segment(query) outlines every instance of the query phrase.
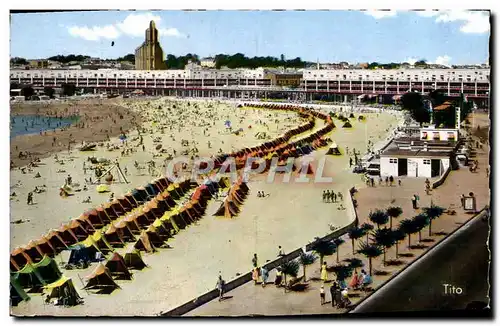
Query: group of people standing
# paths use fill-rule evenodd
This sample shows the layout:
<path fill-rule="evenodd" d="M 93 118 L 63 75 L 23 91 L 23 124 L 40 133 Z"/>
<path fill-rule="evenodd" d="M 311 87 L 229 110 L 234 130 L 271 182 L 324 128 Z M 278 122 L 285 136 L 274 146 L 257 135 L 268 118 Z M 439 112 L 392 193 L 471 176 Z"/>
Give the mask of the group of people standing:
<path fill-rule="evenodd" d="M 343 196 L 341 192 L 336 193 L 332 190 L 324 190 L 322 196 L 323 202 L 326 203 L 336 203 L 338 198 L 339 202 L 342 201 L 343 201 Z"/>
<path fill-rule="evenodd" d="M 356 270 L 355 270 L 351 279 L 347 285 L 344 279 L 338 280 L 333 282 L 329 290 L 330 290 L 332 307 L 347 308 L 351 303 L 349 299 L 349 289 L 355 290 L 359 289 L 363 291 L 367 290 L 373 281 L 370 275 L 363 270 L 362 269 L 359 275 Z M 326 262 L 324 262 L 321 269 L 321 279 L 323 283 L 320 288 L 320 295 L 321 305 L 326 304 L 325 289 L 325 283 L 328 282 L 328 275 Z"/>

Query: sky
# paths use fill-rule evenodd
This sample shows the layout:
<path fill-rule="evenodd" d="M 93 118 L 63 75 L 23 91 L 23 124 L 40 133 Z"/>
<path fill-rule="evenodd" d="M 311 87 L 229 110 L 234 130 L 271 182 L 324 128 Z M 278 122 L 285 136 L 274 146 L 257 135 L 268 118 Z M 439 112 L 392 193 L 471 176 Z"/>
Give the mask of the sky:
<path fill-rule="evenodd" d="M 448 65 L 487 63 L 489 55 L 489 39 L 490 33 L 489 12 L 455 10 L 450 11 L 331 11 L 107 11 L 11 14 L 10 48 L 12 57 L 21 57 L 29 59 L 45 58 L 55 55 L 79 54 L 105 58 L 116 58 L 131 53 L 142 43 L 150 20 L 154 20 L 159 31 L 161 45 L 165 54 L 183 55 L 193 52 L 201 57 L 212 56 L 219 53 L 233 54 L 238 52 L 250 56 L 274 56 L 279 58 L 282 53 L 288 60 L 299 56 L 304 60 L 316 62 L 413 62 L 424 58 L 428 62 Z"/>

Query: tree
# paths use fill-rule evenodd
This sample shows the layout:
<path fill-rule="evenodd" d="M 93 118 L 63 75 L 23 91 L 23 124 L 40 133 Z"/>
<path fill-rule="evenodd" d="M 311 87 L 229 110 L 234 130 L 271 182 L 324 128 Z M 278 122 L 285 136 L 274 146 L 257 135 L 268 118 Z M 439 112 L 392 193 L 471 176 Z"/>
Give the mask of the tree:
<path fill-rule="evenodd" d="M 345 241 L 341 238 L 337 238 L 333 240 L 334 243 L 336 247 L 337 261 L 338 264 L 339 262 L 339 249 L 340 245 L 342 245 Z"/>
<path fill-rule="evenodd" d="M 28 99 L 32 97 L 35 93 L 35 92 L 32 86 L 30 85 L 26 85 L 22 87 L 21 90 L 20 94 L 26 98 L 24 99 Z"/>
<path fill-rule="evenodd" d="M 411 246 L 411 235 L 418 232 L 418 227 L 417 229 L 416 225 L 412 219 L 405 219 L 401 221 L 399 225 L 399 229 L 403 232 L 408 236 L 408 248 L 412 247 Z"/>
<path fill-rule="evenodd" d="M 352 275 L 352 267 L 348 265 L 345 265 L 339 264 L 328 268 L 328 271 L 335 273 L 337 281 L 341 284 L 345 284 L 345 279 L 346 279 Z"/>
<path fill-rule="evenodd" d="M 327 256 L 331 255 L 336 252 L 336 247 L 334 243 L 331 241 L 327 241 L 322 239 L 316 238 L 315 242 L 312 245 L 312 249 L 315 253 L 319 255 L 320 259 L 320 269 L 323 264 L 324 257 Z"/>
<path fill-rule="evenodd" d="M 129 62 L 131 63 L 135 63 L 135 55 L 133 54 L 128 54 L 123 57 L 116 58 L 118 62 L 123 61 Z"/>
<path fill-rule="evenodd" d="M 369 235 L 374 228 L 373 224 L 365 223 L 360 226 L 360 227 L 366 235 L 366 242 L 369 243 Z"/>
<path fill-rule="evenodd" d="M 306 266 L 309 265 L 313 264 L 316 260 L 317 257 L 313 254 L 309 253 L 302 253 L 299 257 L 299 261 L 302 266 L 303 266 L 303 276 L 305 282 L 306 280 Z"/>
<path fill-rule="evenodd" d="M 402 207 L 398 207 L 392 206 L 388 208 L 387 207 L 386 214 L 389 216 L 390 220 L 390 229 L 392 229 L 392 222 L 393 218 L 398 218 L 403 212 L 401 208 Z"/>
<path fill-rule="evenodd" d="M 293 277 L 297 277 L 299 269 L 299 263 L 295 260 L 288 260 L 290 261 L 286 261 L 280 266 L 282 272 L 284 276 L 285 288 L 285 293 L 287 288 L 286 276 L 288 275 Z"/>
<path fill-rule="evenodd" d="M 352 249 L 354 255 L 355 253 L 355 241 L 363 236 L 364 236 L 364 231 L 363 229 L 355 227 L 348 231 L 348 235 L 351 240 L 352 244 Z"/>
<path fill-rule="evenodd" d="M 364 265 L 362 261 L 360 259 L 356 258 L 350 258 L 345 260 L 347 262 L 348 262 L 350 267 L 356 271 L 357 271 L 357 268 L 362 268 Z"/>
<path fill-rule="evenodd" d="M 392 230 L 388 228 L 382 228 L 384 229 L 380 229 L 376 230 L 373 234 L 373 237 L 375 242 L 379 247 L 383 248 L 383 263 L 385 266 L 386 262 L 386 250 L 394 245 L 396 241 L 393 236 Z"/>
<path fill-rule="evenodd" d="M 446 95 L 440 90 L 432 90 L 428 95 L 432 103 L 433 107 L 435 107 L 442 104 L 446 101 Z"/>
<path fill-rule="evenodd" d="M 404 94 L 401 98 L 401 105 L 403 109 L 409 111 L 410 115 L 419 123 L 422 125 L 425 122 L 430 122 L 430 112 L 425 108 L 423 100 L 423 96 L 419 93 L 415 92 L 409 92 Z"/>
<path fill-rule="evenodd" d="M 10 59 L 11 64 L 18 65 L 27 65 L 28 63 L 28 61 L 24 58 L 18 57 L 14 57 Z"/>
<path fill-rule="evenodd" d="M 378 229 L 380 229 L 380 225 L 386 224 L 389 220 L 389 217 L 386 212 L 378 209 L 369 213 L 369 217 L 370 221 L 377 225 Z"/>
<path fill-rule="evenodd" d="M 429 218 L 424 214 L 421 214 L 414 216 L 412 220 L 419 235 L 419 242 L 421 242 L 421 232 L 429 223 Z"/>
<path fill-rule="evenodd" d="M 404 239 L 406 235 L 400 228 L 398 228 L 393 230 L 392 231 L 392 235 L 395 241 L 396 253 L 396 258 L 398 258 L 399 254 L 399 241 L 405 240 Z"/>
<path fill-rule="evenodd" d="M 75 95 L 76 91 L 76 86 L 73 84 L 63 83 L 61 87 L 62 87 L 62 94 L 65 96 L 71 96 Z"/>
<path fill-rule="evenodd" d="M 414 65 L 417 66 L 421 66 L 419 67 L 426 66 L 427 66 L 426 59 L 422 59 L 417 61 L 416 61 Z"/>
<path fill-rule="evenodd" d="M 362 254 L 369 259 L 369 275 L 372 275 L 372 259 L 377 257 L 381 255 L 382 253 L 381 249 L 376 245 L 370 245 L 366 243 L 362 243 L 359 250 L 358 249 L 358 253 Z"/>
<path fill-rule="evenodd" d="M 44 86 L 44 94 L 50 97 L 51 98 L 55 97 L 54 96 L 55 90 L 51 87 L 46 86 L 45 88 Z"/>
<path fill-rule="evenodd" d="M 432 204 L 431 205 L 430 207 L 424 207 L 423 210 L 424 214 L 428 217 L 429 221 L 429 236 L 433 235 L 432 234 L 432 221 L 437 218 L 441 216 L 444 212 L 446 210 L 442 207 L 436 206 Z"/>

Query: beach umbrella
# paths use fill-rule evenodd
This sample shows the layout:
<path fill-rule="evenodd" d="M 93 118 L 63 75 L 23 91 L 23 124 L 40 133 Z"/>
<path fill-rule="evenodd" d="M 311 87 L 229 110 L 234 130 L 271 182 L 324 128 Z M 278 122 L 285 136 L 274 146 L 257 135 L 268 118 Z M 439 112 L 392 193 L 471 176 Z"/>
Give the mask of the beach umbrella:
<path fill-rule="evenodd" d="M 119 136 L 119 139 L 123 141 L 127 139 L 127 137 L 123 134 Z"/>
<path fill-rule="evenodd" d="M 109 186 L 105 184 L 100 184 L 96 187 L 96 191 L 99 193 L 109 192 Z"/>

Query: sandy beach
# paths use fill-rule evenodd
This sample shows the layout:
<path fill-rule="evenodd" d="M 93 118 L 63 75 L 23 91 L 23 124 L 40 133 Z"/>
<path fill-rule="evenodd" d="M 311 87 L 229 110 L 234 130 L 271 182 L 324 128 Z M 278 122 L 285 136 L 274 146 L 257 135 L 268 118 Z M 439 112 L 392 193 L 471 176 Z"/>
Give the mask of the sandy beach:
<path fill-rule="evenodd" d="M 158 98 L 142 100 L 131 99 L 89 100 L 58 107 L 49 106 L 30 110 L 19 107 L 12 108 L 12 114 L 54 115 L 54 111 L 83 116 L 78 123 L 89 127 L 79 128 L 75 126 L 56 132 L 59 144 L 52 146 L 53 134 L 20 136 L 11 140 L 11 156 L 17 166 L 26 166 L 30 160 L 15 160 L 15 146 L 21 151 L 31 151 L 42 160 L 23 172 L 18 167 L 11 170 L 11 201 L 11 221 L 21 220 L 27 222 L 11 225 L 10 249 L 24 245 L 95 206 L 107 201 L 111 193 L 119 196 L 138 186 L 144 185 L 163 172 L 163 166 L 170 158 L 182 155 L 190 157 L 217 155 L 264 143 L 305 122 L 294 112 L 276 111 L 238 107 L 234 102 Z M 253 177 L 249 181 L 250 194 L 243 204 L 241 213 L 232 219 L 211 216 L 221 204 L 212 199 L 203 218 L 194 225 L 183 230 L 167 243 L 173 248 L 142 256 L 150 268 L 134 273 L 133 281 L 117 281 L 121 288 L 108 295 L 86 294 L 81 281 L 95 268 L 96 263 L 84 270 L 61 270 L 65 276 L 71 277 L 85 304 L 69 308 L 44 305 L 41 295 L 30 294 L 31 300 L 11 309 L 14 315 L 29 315 L 122 316 L 153 315 L 170 309 L 214 288 L 219 270 L 227 281 L 250 270 L 252 254 L 257 252 L 261 262 L 274 259 L 279 244 L 287 251 L 303 246 L 314 238 L 330 232 L 329 225 L 340 227 L 349 223 L 350 217 L 335 204 L 324 204 L 321 199 L 322 191 L 329 188 L 341 193 L 353 186 L 360 188 L 364 185 L 359 175 L 351 173 L 348 156 L 325 156 L 328 146 L 296 160 L 313 159 L 313 167 L 322 159 L 326 157 L 326 164 L 322 175 L 334 178 L 332 183 L 283 183 L 278 179 L 272 183 L 266 182 L 264 174 Z M 399 113 L 389 111 L 382 113 L 363 113 L 367 121 L 351 120 L 353 128 L 343 128 L 340 121 L 334 120 L 337 127 L 326 135 L 338 144 L 342 152 L 348 147 L 364 154 L 369 139 L 373 144 L 384 140 L 402 119 Z M 94 171 L 90 170 L 89 156 L 113 161 L 118 160 L 128 182 L 122 182 L 120 175 L 113 175 L 115 180 L 110 187 L 110 193 L 97 193 L 94 185 L 87 185 L 87 190 L 82 190 L 86 179 L 95 178 Z M 74 195 L 66 198 L 59 197 L 59 189 L 69 174 L 72 178 Z M 83 141 L 101 143 L 94 152 L 82 152 L 77 149 Z M 34 194 L 34 205 L 26 205 L 26 196 L 36 186 L 46 191 Z M 305 136 L 324 126 L 324 122 L 316 118 L 315 128 L 299 136 Z M 69 154 L 67 148 L 70 133 L 75 142 Z M 67 259 L 67 251 L 54 258 L 58 262 Z M 257 190 L 269 193 L 269 197 L 257 198 Z M 232 131 L 242 130 L 236 135 L 227 128 L 228 120 Z M 91 203 L 82 203 L 90 195 Z M 116 138 L 123 133 L 127 138 Z"/>

